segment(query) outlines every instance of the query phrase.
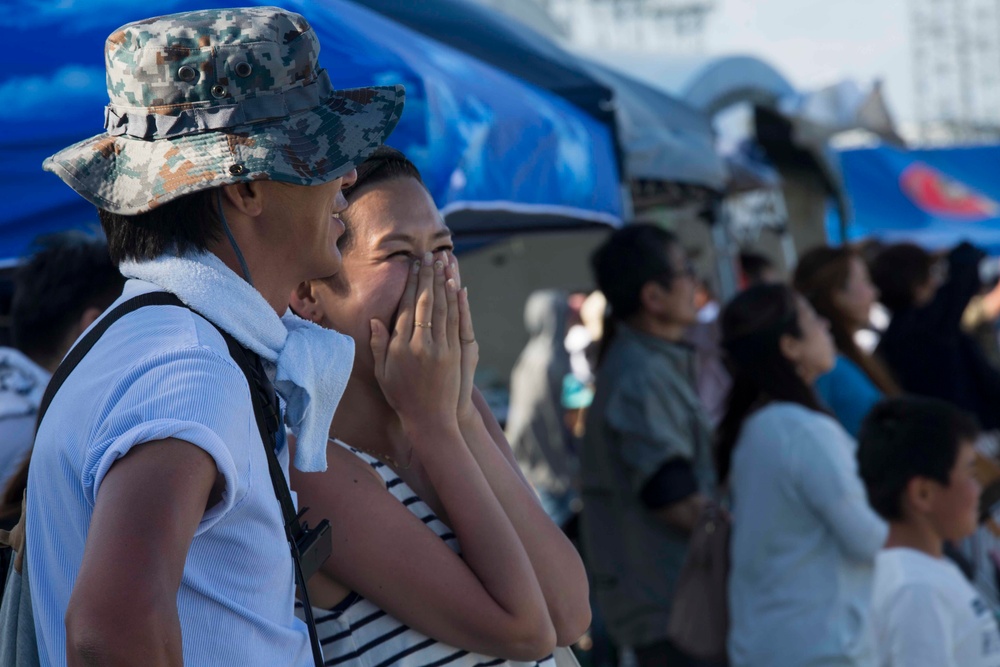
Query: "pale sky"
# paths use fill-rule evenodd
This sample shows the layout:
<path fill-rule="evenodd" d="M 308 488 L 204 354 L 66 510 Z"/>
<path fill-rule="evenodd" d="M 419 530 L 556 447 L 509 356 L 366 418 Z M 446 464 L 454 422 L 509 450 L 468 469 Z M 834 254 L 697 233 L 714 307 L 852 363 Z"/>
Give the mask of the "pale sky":
<path fill-rule="evenodd" d="M 775 67 L 799 90 L 817 89 L 847 79 L 853 79 L 864 89 L 877 77 L 883 80 L 890 107 L 898 122 L 916 118 L 911 71 L 908 0 L 716 0 L 716 9 L 709 15 L 703 42 L 705 53 L 712 55 L 755 55 Z M 670 62 L 679 63 L 686 59 L 667 44 L 677 37 L 647 21 L 640 30 L 635 24 L 622 24 L 613 35 L 606 30 L 612 15 L 611 4 L 601 3 L 584 10 L 578 0 L 549 0 L 554 14 L 573 26 L 573 48 L 585 56 L 602 60 L 640 77 L 671 88 L 668 82 L 654 80 L 668 74 Z M 686 0 L 675 0 L 676 4 L 683 5 Z"/>
<path fill-rule="evenodd" d="M 743 53 L 758 56 L 770 63 L 800 89 L 818 88 L 851 77 L 864 86 L 876 78 L 883 79 L 889 105 L 897 120 L 907 121 L 915 118 L 908 7 L 906 0 L 717 0 L 717 8 L 708 20 L 705 43 L 707 52 L 723 54 Z"/>

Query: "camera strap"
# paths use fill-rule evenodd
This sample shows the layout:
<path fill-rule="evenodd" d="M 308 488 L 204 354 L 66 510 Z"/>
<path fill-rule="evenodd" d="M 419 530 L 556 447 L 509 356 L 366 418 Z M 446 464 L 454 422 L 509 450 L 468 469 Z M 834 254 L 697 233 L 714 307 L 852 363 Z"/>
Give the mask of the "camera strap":
<path fill-rule="evenodd" d="M 316 571 L 313 567 L 307 576 L 303 570 L 303 554 L 307 549 L 311 553 L 315 550 L 305 546 L 314 534 L 300 518 L 309 508 L 303 508 L 297 515 L 290 493 L 289 486 L 276 455 L 277 437 L 278 430 L 281 426 L 280 409 L 275 391 L 265 372 L 259 356 L 246 349 L 225 331 L 218 329 L 227 343 L 231 355 L 246 376 L 251 390 L 251 398 L 258 427 L 265 449 L 272 486 L 280 505 L 288 543 L 294 565 L 296 580 L 308 629 L 315 667 L 323 667 L 323 658 L 314 617 L 306 585 L 308 578 Z M 329 548 L 325 548 L 325 553 L 316 567 L 329 556 Z M 329 539 L 329 533 L 322 533 L 325 521 L 320 524 L 320 534 Z"/>
<path fill-rule="evenodd" d="M 303 605 L 315 667 L 322 667 L 324 662 L 305 582 L 330 553 L 328 524 L 325 520 L 312 532 L 301 519 L 307 508 L 296 514 L 286 478 L 276 455 L 277 434 L 281 424 L 279 403 L 273 387 L 266 375 L 259 356 L 246 349 L 228 333 L 216 327 L 225 340 L 232 358 L 245 375 L 250 389 L 251 402 L 268 463 L 269 473 L 275 495 L 279 503 L 290 551 L 294 564 L 296 582 Z M 145 306 L 168 305 L 191 309 L 172 293 L 152 292 L 129 299 L 105 315 L 70 352 L 57 369 L 47 387 L 40 406 L 36 423 L 36 432 L 56 393 L 71 373 L 111 325 L 126 315 Z M 303 552 L 307 552 L 309 575 L 304 575 Z"/>

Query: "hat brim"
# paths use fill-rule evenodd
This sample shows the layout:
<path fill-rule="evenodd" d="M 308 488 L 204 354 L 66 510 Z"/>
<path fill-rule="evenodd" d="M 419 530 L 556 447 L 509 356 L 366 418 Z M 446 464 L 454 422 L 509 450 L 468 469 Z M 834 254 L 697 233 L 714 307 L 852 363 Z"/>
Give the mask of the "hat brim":
<path fill-rule="evenodd" d="M 98 207 L 116 214 L 136 215 L 183 195 L 223 185 L 262 179 L 305 185 L 325 183 L 345 175 L 386 140 L 399 121 L 405 101 L 404 87 L 398 86 L 337 90 L 318 107 L 276 121 L 251 124 L 220 131 L 211 131 L 155 140 L 101 134 L 68 147 L 44 161 L 43 168 L 57 175 L 78 193 Z"/>

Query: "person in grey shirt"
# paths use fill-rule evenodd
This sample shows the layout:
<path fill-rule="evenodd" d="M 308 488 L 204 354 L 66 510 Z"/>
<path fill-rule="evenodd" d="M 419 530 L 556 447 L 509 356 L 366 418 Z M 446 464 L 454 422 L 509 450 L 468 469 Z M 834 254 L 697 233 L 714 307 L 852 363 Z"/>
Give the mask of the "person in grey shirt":
<path fill-rule="evenodd" d="M 634 648 L 640 666 L 693 664 L 667 640 L 668 620 L 675 586 L 686 552 L 688 537 L 714 487 L 710 424 L 694 386 L 694 351 L 680 342 L 686 329 L 696 321 L 694 276 L 676 236 L 653 225 L 634 224 L 617 231 L 597 250 L 591 260 L 597 284 L 608 300 L 609 310 L 596 378 L 595 399 L 588 415 L 581 462 L 584 506 L 581 522 L 583 544 L 595 594 L 610 635 L 617 644 Z"/>

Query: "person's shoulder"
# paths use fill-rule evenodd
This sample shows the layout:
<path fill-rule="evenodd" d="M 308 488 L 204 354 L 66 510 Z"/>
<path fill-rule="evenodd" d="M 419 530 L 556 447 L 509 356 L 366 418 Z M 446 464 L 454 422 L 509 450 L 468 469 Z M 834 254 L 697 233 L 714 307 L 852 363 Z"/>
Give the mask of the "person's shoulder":
<path fill-rule="evenodd" d="M 881 590 L 883 597 L 897 596 L 903 593 L 920 598 L 930 598 L 966 584 L 965 579 L 956 566 L 944 558 L 939 558 L 908 548 L 889 548 L 881 551 L 876 558 L 875 576 L 877 588 Z"/>
<path fill-rule="evenodd" d="M 217 328 L 201 315 L 186 307 L 173 305 L 151 305 L 141 307 L 124 315 L 111 325 L 95 346 L 108 350 L 128 350 L 128 356 L 136 361 L 165 355 L 217 356 L 232 361 L 225 339 Z M 152 285 L 139 281 L 132 280 L 127 283 L 122 295 L 92 327 L 96 326 L 119 306 L 138 296 L 155 291 Z"/>
<path fill-rule="evenodd" d="M 792 402 L 772 402 L 749 417 L 743 430 L 744 436 L 751 440 L 766 442 L 770 448 L 779 448 L 785 451 L 793 458 L 800 458 L 792 453 L 803 449 L 802 444 L 821 443 L 824 447 L 836 443 L 851 442 L 851 438 L 838 422 L 825 413 Z"/>
<path fill-rule="evenodd" d="M 855 362 L 842 353 L 836 355 L 835 365 L 828 374 L 835 377 L 845 378 L 854 378 L 864 373 Z"/>
<path fill-rule="evenodd" d="M 831 423 L 836 426 L 835 421 L 825 414 L 797 403 L 781 401 L 774 401 L 755 412 L 747 421 L 768 428 L 779 428 L 786 429 L 790 428 L 811 430 L 817 428 L 829 428 Z"/>
<path fill-rule="evenodd" d="M 612 389 L 616 392 L 638 390 L 647 385 L 654 374 L 651 370 L 649 357 L 643 353 L 643 348 L 619 340 L 614 341 L 598 367 L 595 375 L 597 383 Z"/>

